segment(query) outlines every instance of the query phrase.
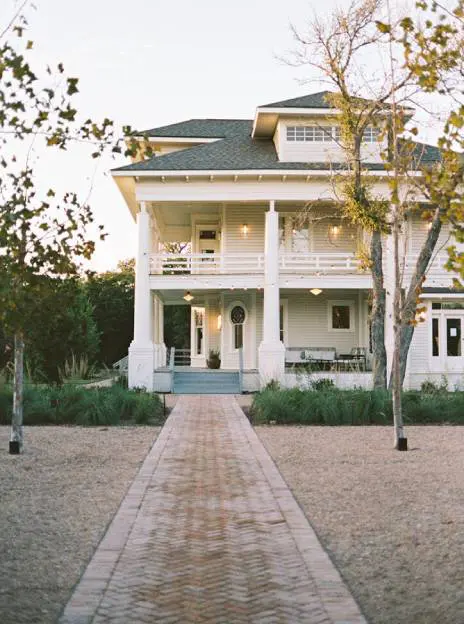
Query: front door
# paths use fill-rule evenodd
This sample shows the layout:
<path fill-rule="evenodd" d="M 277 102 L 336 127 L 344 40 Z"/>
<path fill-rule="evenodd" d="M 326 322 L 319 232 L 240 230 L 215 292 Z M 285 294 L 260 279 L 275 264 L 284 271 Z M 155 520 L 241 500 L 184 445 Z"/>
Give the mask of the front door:
<path fill-rule="evenodd" d="M 447 309 L 446 306 L 451 305 L 455 306 L 458 304 L 444 304 L 439 304 L 441 308 L 440 312 L 437 304 L 433 304 L 432 319 L 432 334 L 431 338 L 432 346 L 432 366 L 435 371 L 439 372 L 462 372 L 464 365 L 464 312 L 459 309 Z"/>
<path fill-rule="evenodd" d="M 215 228 L 202 228 L 199 230 L 198 241 L 198 252 L 201 256 L 199 263 L 199 272 L 205 272 L 209 273 L 217 270 L 219 266 L 218 258 L 217 254 L 219 253 L 219 241 L 218 230 Z"/>

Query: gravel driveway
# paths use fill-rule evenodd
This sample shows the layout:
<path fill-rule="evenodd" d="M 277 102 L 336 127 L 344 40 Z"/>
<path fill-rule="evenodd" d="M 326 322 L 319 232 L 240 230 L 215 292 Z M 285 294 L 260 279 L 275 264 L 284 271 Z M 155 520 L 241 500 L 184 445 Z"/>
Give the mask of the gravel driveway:
<path fill-rule="evenodd" d="M 81 428 L 77 427 L 32 427 L 26 429 L 25 452 L 21 457 L 8 455 L 9 427 L 0 427 L 0 624 L 51 624 L 55 621 L 119 505 L 138 468 L 159 432 L 159 428 L 146 427 Z"/>
<path fill-rule="evenodd" d="M 371 624 L 464 624 L 464 427 L 407 427 L 407 433 L 410 451 L 403 453 L 393 450 L 393 429 L 388 427 L 261 427 L 255 428 L 333 559 L 368 618 Z"/>

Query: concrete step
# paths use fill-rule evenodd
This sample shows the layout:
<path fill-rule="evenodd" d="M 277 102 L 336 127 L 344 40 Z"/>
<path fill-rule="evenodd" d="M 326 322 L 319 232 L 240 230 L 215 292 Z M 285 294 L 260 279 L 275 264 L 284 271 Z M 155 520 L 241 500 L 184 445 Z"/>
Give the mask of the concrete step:
<path fill-rule="evenodd" d="M 190 371 L 188 372 L 174 372 L 173 387 L 173 392 L 177 394 L 236 394 L 240 392 L 239 381 L 239 374 L 235 372 L 219 371 L 206 372 L 198 371 Z"/>

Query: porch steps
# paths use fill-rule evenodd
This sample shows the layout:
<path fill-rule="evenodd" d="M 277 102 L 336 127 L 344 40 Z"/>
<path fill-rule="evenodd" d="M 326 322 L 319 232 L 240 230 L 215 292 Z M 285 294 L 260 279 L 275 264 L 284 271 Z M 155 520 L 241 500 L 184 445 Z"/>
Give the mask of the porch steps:
<path fill-rule="evenodd" d="M 239 372 L 217 371 L 198 371 L 178 372 L 174 371 L 173 388 L 173 393 L 178 394 L 240 394 Z"/>

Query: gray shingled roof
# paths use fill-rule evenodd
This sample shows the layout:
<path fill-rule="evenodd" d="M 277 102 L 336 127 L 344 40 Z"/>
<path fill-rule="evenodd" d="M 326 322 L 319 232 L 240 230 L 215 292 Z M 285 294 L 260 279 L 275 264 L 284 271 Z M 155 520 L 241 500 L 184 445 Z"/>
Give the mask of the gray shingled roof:
<path fill-rule="evenodd" d="M 221 170 L 325 170 L 329 167 L 325 162 L 302 163 L 298 162 L 282 162 L 278 160 L 273 140 L 263 139 L 254 139 L 245 135 L 225 139 L 156 157 L 140 162 L 131 164 L 112 171 L 147 171 L 180 170 L 184 171 Z M 367 165 L 371 169 L 382 170 L 384 165 L 378 164 Z M 342 169 L 347 166 L 342 164 L 331 164 L 332 168 Z"/>
<path fill-rule="evenodd" d="M 286 100 L 263 105 L 258 108 L 334 108 L 327 100 L 326 96 L 331 94 L 332 92 L 326 90 L 320 92 L 309 94 Z"/>
<path fill-rule="evenodd" d="M 212 170 L 216 171 L 225 170 L 327 170 L 329 165 L 325 162 L 283 162 L 278 160 L 274 142 L 270 139 L 254 139 L 249 136 L 247 129 L 243 126 L 240 133 L 235 129 L 237 135 L 218 140 L 213 143 L 209 143 L 155 157 L 112 170 L 115 171 L 201 171 Z M 429 163 L 439 159 L 439 150 L 435 147 L 417 143 L 417 165 Z M 383 170 L 384 166 L 380 163 L 364 163 L 369 170 Z M 330 168 L 341 170 L 347 168 L 344 163 L 331 163 Z"/>
<path fill-rule="evenodd" d="M 181 122 L 151 129 L 141 132 L 133 132 L 135 136 L 142 135 L 152 137 L 203 138 L 223 138 L 240 135 L 250 135 L 252 130 L 253 120 L 217 119 L 192 119 Z"/>

